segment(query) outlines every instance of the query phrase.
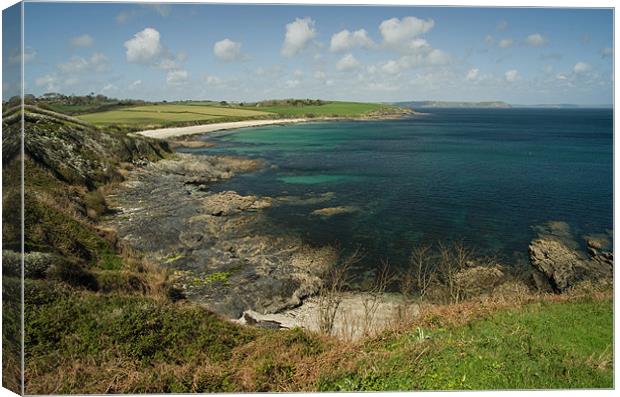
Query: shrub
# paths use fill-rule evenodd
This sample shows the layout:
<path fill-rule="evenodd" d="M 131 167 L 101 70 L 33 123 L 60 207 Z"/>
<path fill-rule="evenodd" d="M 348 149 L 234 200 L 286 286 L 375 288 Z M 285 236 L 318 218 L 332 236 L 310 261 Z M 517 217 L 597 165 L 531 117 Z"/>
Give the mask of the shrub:
<path fill-rule="evenodd" d="M 94 291 L 98 289 L 98 285 L 96 277 L 90 272 L 79 265 L 79 264 L 67 261 L 58 261 L 49 268 L 46 273 L 49 279 L 63 282 L 76 287 L 83 287 Z"/>
<path fill-rule="evenodd" d="M 95 221 L 97 219 L 107 211 L 107 204 L 105 198 L 100 189 L 90 191 L 84 194 L 83 200 L 86 210 L 87 216 Z"/>

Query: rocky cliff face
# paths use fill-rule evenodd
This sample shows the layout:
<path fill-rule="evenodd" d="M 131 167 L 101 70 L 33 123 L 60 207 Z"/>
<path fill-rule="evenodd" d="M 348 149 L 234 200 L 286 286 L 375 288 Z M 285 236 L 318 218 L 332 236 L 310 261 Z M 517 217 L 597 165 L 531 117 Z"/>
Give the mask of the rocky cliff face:
<path fill-rule="evenodd" d="M 3 177 L 8 180 L 20 181 L 22 114 L 24 122 L 23 151 L 25 219 L 25 250 L 55 253 L 80 262 L 90 262 L 100 259 L 104 250 L 113 251 L 113 242 L 99 228 L 93 218 L 105 211 L 105 200 L 100 190 L 108 183 L 123 180 L 120 167 L 130 168 L 134 165 L 163 158 L 170 151 L 166 144 L 117 131 L 100 130 L 80 120 L 64 115 L 27 105 L 23 110 L 19 107 L 7 110 L 3 115 Z M 6 185 L 3 195 L 3 206 L 7 214 L 19 214 L 19 183 Z M 19 225 L 8 220 L 3 226 L 8 241 L 19 241 Z M 9 244 L 6 248 L 19 249 Z"/>

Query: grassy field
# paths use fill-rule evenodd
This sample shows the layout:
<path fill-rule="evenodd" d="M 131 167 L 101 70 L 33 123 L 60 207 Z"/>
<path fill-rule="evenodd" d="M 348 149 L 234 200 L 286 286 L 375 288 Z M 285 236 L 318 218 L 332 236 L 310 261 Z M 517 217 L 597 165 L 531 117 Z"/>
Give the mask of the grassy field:
<path fill-rule="evenodd" d="M 83 120 L 96 125 L 108 125 L 112 124 L 132 126 L 169 125 L 186 122 L 210 122 L 234 118 L 235 119 L 258 118 L 270 115 L 269 113 L 258 111 L 224 107 L 193 105 L 184 105 L 163 104 L 159 105 L 148 105 L 109 111 L 84 114 L 77 117 Z"/>
<path fill-rule="evenodd" d="M 373 103 L 339 102 L 330 102 L 322 105 L 261 107 L 219 106 L 208 105 L 200 102 L 193 103 L 189 102 L 181 104 L 161 104 L 132 107 L 100 112 L 89 113 L 76 116 L 81 119 L 96 125 L 102 126 L 114 124 L 123 126 L 134 127 L 169 126 L 185 124 L 236 121 L 245 119 L 291 117 L 355 117 L 385 109 L 385 105 Z"/>
<path fill-rule="evenodd" d="M 323 105 L 310 105 L 297 107 L 293 106 L 287 106 L 263 107 L 257 108 L 263 111 L 271 112 L 286 116 L 301 116 L 312 115 L 316 117 L 329 116 L 339 116 L 344 117 L 351 116 L 351 117 L 363 115 L 363 114 L 377 111 L 383 108 L 385 106 L 377 103 L 340 102 L 330 102 Z"/>

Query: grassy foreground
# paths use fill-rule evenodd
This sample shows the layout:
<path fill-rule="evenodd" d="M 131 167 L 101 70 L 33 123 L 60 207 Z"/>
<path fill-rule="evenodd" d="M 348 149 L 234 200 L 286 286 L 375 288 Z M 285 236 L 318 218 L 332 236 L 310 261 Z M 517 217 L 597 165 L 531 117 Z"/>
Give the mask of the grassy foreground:
<path fill-rule="evenodd" d="M 30 284 L 26 322 L 26 373 L 29 393 L 103 393 L 264 391 L 403 390 L 535 389 L 560 388 L 612 388 L 612 303 L 609 298 L 599 299 L 579 298 L 555 302 L 539 300 L 519 308 L 474 308 L 465 304 L 450 306 L 450 314 L 430 312 L 420 320 L 376 337 L 355 343 L 347 343 L 298 329 L 279 331 L 237 326 L 194 305 L 183 303 L 174 304 L 150 297 L 134 295 L 102 295 L 94 292 L 60 290 L 41 282 Z M 462 321 L 462 311 L 474 312 L 470 320 Z"/>
<path fill-rule="evenodd" d="M 357 362 L 354 370 L 320 380 L 320 390 L 451 390 L 609 388 L 613 387 L 613 303 L 608 300 L 555 303 L 542 302 L 494 313 L 482 319 L 451 327 L 431 326 L 417 327 L 402 334 L 382 339 L 366 346 L 369 356 Z"/>

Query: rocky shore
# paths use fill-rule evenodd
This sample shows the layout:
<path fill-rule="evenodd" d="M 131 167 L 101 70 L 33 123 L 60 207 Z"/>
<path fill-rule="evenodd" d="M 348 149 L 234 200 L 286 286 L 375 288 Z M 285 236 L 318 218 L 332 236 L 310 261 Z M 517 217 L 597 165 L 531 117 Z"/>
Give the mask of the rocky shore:
<path fill-rule="evenodd" d="M 148 259 L 171 270 L 174 283 L 183 291 L 187 298 L 229 318 L 240 318 L 246 309 L 264 313 L 274 313 L 300 305 L 303 299 L 317 292 L 321 282 L 321 274 L 338 259 L 332 248 L 315 248 L 307 246 L 295 237 L 279 236 L 268 233 L 269 226 L 261 210 L 272 205 L 272 199 L 252 196 L 243 196 L 231 191 L 216 193 L 209 190 L 210 183 L 232 177 L 236 173 L 254 170 L 261 165 L 259 161 L 230 157 L 177 154 L 174 159 L 166 159 L 136 170 L 107 199 L 116 212 L 108 223 L 117 230 L 122 244 L 147 254 Z"/>
<path fill-rule="evenodd" d="M 569 225 L 564 222 L 554 221 L 534 228 L 538 231 L 538 238 L 534 239 L 529 246 L 529 256 L 533 269 L 532 278 L 538 290 L 562 293 L 582 281 L 590 281 L 597 282 L 613 279 L 613 252 L 610 251 L 612 238 L 611 233 L 594 236 L 583 236 L 587 246 L 587 253 L 582 251 L 579 242 L 572 234 Z"/>

